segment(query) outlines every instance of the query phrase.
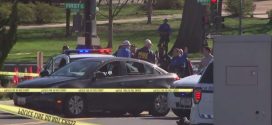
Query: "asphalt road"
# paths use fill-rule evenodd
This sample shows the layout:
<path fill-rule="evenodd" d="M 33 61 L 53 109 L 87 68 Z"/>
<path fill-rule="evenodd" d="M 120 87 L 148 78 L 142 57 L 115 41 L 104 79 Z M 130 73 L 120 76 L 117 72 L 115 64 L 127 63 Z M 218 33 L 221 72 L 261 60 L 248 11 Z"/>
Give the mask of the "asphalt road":
<path fill-rule="evenodd" d="M 153 117 L 149 115 L 148 116 L 148 112 L 143 112 L 140 116 L 136 117 L 128 116 L 130 115 L 125 115 L 118 117 L 113 117 L 101 114 L 100 115 L 94 114 L 91 115 L 83 118 L 79 118 L 71 119 L 81 122 L 90 123 L 94 123 L 100 125 L 177 125 L 176 122 L 178 119 L 171 111 L 167 116 L 163 117 Z M 0 111 L 0 124 L 3 125 L 55 125 L 52 123 L 50 123 L 42 121 L 34 120 L 18 116 Z M 0 102 L 2 104 L 12 105 L 12 102 L 10 101 L 6 101 L 8 102 Z"/>

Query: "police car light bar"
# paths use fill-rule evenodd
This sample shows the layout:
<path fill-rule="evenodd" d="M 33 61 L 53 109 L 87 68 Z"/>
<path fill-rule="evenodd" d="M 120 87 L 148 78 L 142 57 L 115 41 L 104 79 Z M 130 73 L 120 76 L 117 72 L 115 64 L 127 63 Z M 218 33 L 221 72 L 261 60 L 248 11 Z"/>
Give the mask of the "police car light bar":
<path fill-rule="evenodd" d="M 110 48 L 107 48 L 103 49 L 83 49 L 71 50 L 67 50 L 63 53 L 68 55 L 73 53 L 82 54 L 88 54 L 92 53 L 105 54 L 111 54 L 112 50 Z"/>

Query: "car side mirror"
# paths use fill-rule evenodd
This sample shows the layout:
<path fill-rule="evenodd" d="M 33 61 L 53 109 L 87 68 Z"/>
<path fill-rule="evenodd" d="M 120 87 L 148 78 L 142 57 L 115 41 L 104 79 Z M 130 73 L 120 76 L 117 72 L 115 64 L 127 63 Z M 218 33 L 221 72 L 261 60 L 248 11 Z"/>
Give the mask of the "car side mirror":
<path fill-rule="evenodd" d="M 49 76 L 49 72 L 46 70 L 44 70 L 40 72 L 40 76 L 42 77 Z"/>
<path fill-rule="evenodd" d="M 106 77 L 105 73 L 101 72 L 97 72 L 94 74 L 94 78 L 97 79 L 101 79 Z"/>

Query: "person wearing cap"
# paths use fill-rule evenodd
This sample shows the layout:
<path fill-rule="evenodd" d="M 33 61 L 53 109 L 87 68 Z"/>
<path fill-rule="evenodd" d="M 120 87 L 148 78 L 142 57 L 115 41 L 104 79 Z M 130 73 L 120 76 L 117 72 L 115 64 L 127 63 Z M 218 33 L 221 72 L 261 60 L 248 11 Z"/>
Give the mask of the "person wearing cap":
<path fill-rule="evenodd" d="M 168 42 L 170 41 L 170 37 L 172 30 L 169 24 L 168 23 L 168 19 L 164 19 L 163 24 L 160 25 L 158 29 L 158 31 L 160 36 L 159 45 L 158 43 L 158 48 L 164 47 L 165 49 L 166 54 L 168 51 Z M 161 45 L 165 44 L 164 45 L 164 46 Z"/>
<path fill-rule="evenodd" d="M 124 40 L 126 41 L 123 41 L 120 47 L 120 49 L 118 49 L 116 56 L 119 57 L 126 57 L 130 58 L 131 57 L 131 53 L 130 48 L 131 44 L 128 40 Z"/>
<path fill-rule="evenodd" d="M 151 49 L 152 48 L 152 44 L 151 40 L 147 39 L 145 40 L 145 44 L 143 48 L 138 49 L 135 55 L 136 58 L 139 59 L 147 61 L 151 63 L 155 63 L 156 61 L 156 57 L 154 53 Z"/>

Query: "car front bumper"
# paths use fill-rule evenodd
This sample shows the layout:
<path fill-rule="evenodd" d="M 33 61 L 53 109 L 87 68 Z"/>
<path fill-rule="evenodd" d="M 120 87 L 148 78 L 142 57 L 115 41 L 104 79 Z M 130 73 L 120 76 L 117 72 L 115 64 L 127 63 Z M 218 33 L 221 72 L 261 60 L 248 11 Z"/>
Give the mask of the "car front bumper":
<path fill-rule="evenodd" d="M 64 101 L 64 94 L 56 93 L 43 93 L 45 94 L 37 93 L 15 93 L 13 99 L 15 105 L 18 106 L 34 109 L 41 111 L 50 111 L 48 110 L 57 111 L 62 111 L 62 109 Z"/>

